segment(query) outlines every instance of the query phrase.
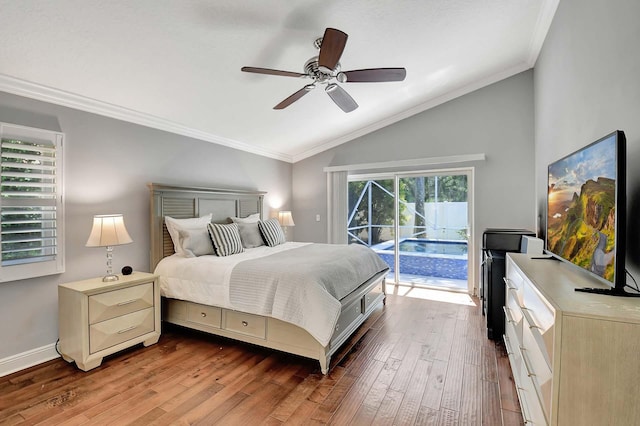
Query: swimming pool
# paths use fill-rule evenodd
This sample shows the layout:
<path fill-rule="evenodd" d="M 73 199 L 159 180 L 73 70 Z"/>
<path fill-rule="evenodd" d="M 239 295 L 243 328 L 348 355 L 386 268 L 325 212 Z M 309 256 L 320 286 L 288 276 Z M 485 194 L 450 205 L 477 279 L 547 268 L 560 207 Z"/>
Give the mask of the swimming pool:
<path fill-rule="evenodd" d="M 409 238 L 399 240 L 400 253 L 399 257 L 401 274 L 405 274 L 466 280 L 468 272 L 468 250 L 466 241 L 443 241 Z M 395 246 L 393 240 L 375 245 L 371 247 L 390 267 L 390 272 L 394 272 L 394 250 Z"/>

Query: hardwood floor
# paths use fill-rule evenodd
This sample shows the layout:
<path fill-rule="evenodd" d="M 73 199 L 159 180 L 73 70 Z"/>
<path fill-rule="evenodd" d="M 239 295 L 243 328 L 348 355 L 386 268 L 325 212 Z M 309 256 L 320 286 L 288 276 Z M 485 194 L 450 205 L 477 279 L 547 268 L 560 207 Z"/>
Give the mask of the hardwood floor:
<path fill-rule="evenodd" d="M 478 301 L 461 294 L 414 289 L 405 296 L 406 288 L 389 286 L 387 304 L 370 318 L 332 360 L 330 375 L 322 376 L 317 362 L 175 327 L 165 327 L 158 344 L 146 348 L 139 346 L 106 358 L 101 367 L 85 373 L 60 358 L 0 379 L 0 424 L 133 425 L 199 424 L 247 425 L 312 424 L 357 425 L 373 424 L 418 425 L 515 425 L 523 423 L 504 347 L 487 340 Z M 410 297 L 421 295 L 454 300 L 459 303 Z"/>

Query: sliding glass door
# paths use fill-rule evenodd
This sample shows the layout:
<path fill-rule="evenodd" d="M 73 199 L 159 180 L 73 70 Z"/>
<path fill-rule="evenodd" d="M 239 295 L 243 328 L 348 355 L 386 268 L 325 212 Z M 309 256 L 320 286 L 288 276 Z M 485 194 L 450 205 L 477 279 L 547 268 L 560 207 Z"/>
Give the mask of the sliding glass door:
<path fill-rule="evenodd" d="M 451 170 L 438 172 L 402 173 L 350 177 L 348 185 L 349 206 L 347 234 L 349 242 L 367 245 L 376 251 L 390 267 L 389 282 L 468 291 L 468 241 L 470 233 L 471 204 L 469 198 L 469 186 L 471 182 L 471 170 Z"/>

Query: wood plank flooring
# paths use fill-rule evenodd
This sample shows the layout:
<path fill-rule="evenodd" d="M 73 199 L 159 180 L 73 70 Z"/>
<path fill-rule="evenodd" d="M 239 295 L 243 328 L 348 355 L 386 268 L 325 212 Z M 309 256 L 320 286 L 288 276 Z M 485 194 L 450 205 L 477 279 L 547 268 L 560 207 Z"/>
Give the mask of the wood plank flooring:
<path fill-rule="evenodd" d="M 318 362 L 175 327 L 164 327 L 159 343 L 144 349 L 141 345 L 106 358 L 101 367 L 86 373 L 60 359 L 0 378 L 0 425 L 26 424 L 60 425 L 165 425 L 169 424 L 228 425 L 332 424 L 337 425 L 519 425 L 522 421 L 507 357 L 503 347 L 487 339 L 478 300 L 460 294 L 414 289 L 404 296 L 407 288 L 388 286 L 387 303 L 368 320 L 332 359 L 330 375 L 322 376 Z M 434 297 L 429 300 L 410 296 Z M 440 300 L 449 298 L 458 304 Z"/>

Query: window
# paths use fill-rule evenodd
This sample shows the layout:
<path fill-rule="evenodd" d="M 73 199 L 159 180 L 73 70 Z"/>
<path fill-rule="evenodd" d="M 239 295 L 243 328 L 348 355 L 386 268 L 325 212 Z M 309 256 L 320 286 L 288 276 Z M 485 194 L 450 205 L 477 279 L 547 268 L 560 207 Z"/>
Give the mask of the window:
<path fill-rule="evenodd" d="M 0 244 L 1 250 L 0 273 L 0 282 L 12 281 L 64 272 L 64 253 L 62 177 L 62 150 L 63 134 L 56 132 L 8 124 L 0 122 Z"/>

